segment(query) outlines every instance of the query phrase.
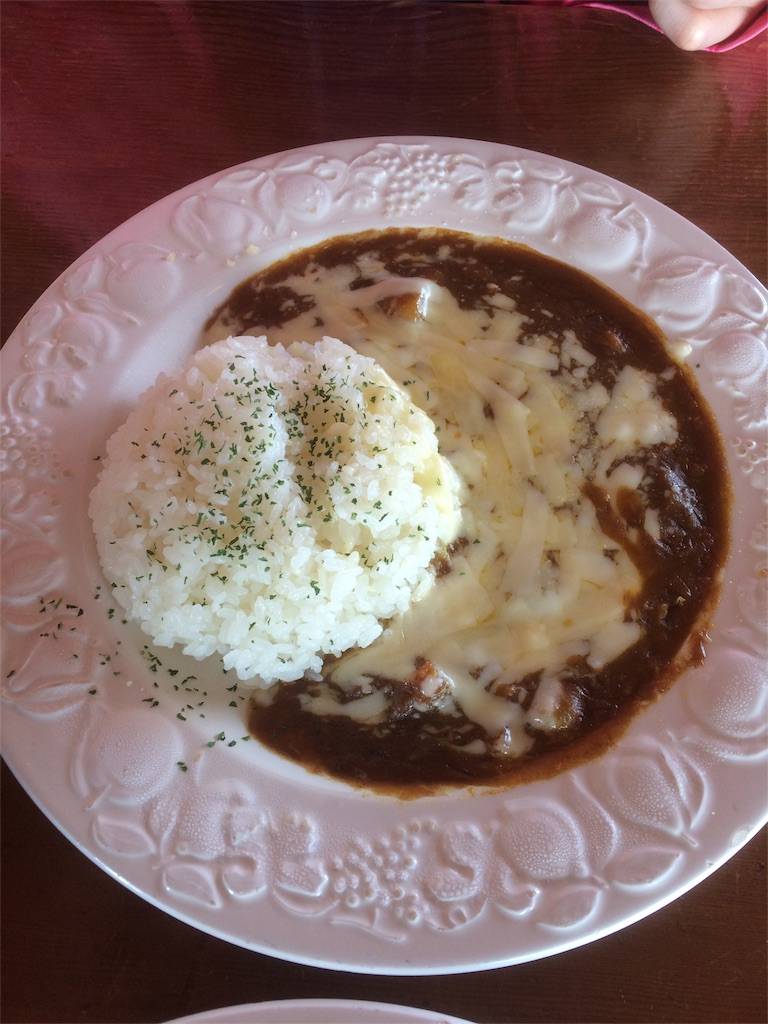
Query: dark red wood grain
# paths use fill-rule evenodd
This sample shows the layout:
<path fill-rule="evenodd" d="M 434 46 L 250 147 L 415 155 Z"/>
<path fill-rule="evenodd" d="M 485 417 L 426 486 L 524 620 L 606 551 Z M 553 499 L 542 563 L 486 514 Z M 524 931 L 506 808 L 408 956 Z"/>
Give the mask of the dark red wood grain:
<path fill-rule="evenodd" d="M 261 3 L 13 2 L 1 3 L 3 86 L 3 340 L 46 286 L 90 245 L 131 214 L 193 180 L 241 161 L 311 142 L 383 134 L 431 134 L 481 138 L 528 147 L 592 166 L 649 193 L 705 229 L 762 279 L 766 278 L 766 42 L 759 39 L 726 55 L 684 54 L 641 25 L 604 11 L 458 3 L 298 2 L 283 0 Z M 757 838 L 717 873 L 679 901 L 629 929 L 587 947 L 530 965 L 452 978 L 395 979 L 346 975 L 287 964 L 227 945 L 175 921 L 119 886 L 74 849 L 34 807 L 6 769 L 2 774 L 2 1021 L 21 1022 L 157 1021 L 221 1005 L 301 996 L 369 999 L 417 1005 L 483 1022 L 564 1021 L 761 1022 L 766 1020 L 765 838 Z"/>

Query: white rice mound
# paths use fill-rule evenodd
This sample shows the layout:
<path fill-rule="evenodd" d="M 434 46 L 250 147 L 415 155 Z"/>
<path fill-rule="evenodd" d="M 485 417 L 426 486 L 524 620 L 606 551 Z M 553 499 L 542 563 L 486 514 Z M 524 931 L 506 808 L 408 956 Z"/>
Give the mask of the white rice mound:
<path fill-rule="evenodd" d="M 369 645 L 382 632 L 382 621 L 404 610 L 427 590 L 435 577 L 429 565 L 437 551 L 455 537 L 459 527 L 459 480 L 439 453 L 434 424 L 375 362 L 331 337 L 314 344 L 269 345 L 266 338 L 240 337 L 221 341 L 197 352 L 187 366 L 174 376 L 161 375 L 108 442 L 106 459 L 89 504 L 101 563 L 115 599 L 159 646 L 182 645 L 184 653 L 200 659 L 219 653 L 226 668 L 258 686 L 292 680 L 321 669 L 323 656 Z"/>

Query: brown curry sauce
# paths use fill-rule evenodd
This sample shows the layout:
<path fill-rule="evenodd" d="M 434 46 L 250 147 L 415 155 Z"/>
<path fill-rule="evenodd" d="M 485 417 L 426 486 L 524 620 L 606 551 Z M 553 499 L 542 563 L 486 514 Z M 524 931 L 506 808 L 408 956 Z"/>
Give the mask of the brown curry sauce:
<path fill-rule="evenodd" d="M 627 552 L 642 576 L 642 588 L 634 603 L 635 619 L 646 629 L 638 643 L 598 671 L 581 659 L 575 659 L 563 681 L 579 712 L 573 727 L 550 734 L 534 732 L 535 743 L 526 755 L 513 761 L 461 750 L 474 739 L 486 738 L 484 730 L 463 715 L 415 710 L 416 688 L 398 680 L 377 678 L 373 685 L 385 689 L 391 702 L 386 722 L 367 726 L 344 716 L 318 716 L 301 708 L 300 693 L 320 684 L 306 680 L 281 685 L 271 705 L 252 705 L 249 718 L 249 731 L 270 748 L 314 770 L 410 797 L 446 784 L 508 784 L 551 775 L 604 750 L 623 732 L 634 713 L 664 691 L 686 666 L 702 660 L 707 621 L 718 596 L 719 574 L 727 549 L 729 489 L 721 443 L 711 415 L 689 371 L 672 361 L 658 327 L 616 294 L 583 273 L 522 246 L 445 230 L 394 229 L 336 238 L 277 262 L 239 286 L 205 326 L 218 322 L 234 334 L 267 332 L 311 308 L 313 300 L 284 285 L 286 277 L 302 273 L 311 261 L 322 267 L 351 263 L 362 254 L 373 253 L 393 275 L 429 278 L 449 289 L 464 309 L 482 305 L 491 281 L 515 300 L 517 309 L 531 320 L 530 331 L 554 334 L 570 328 L 596 360 L 589 379 L 610 387 L 623 366 L 628 365 L 654 373 L 659 398 L 678 420 L 678 441 L 646 449 L 642 458 L 647 498 L 659 512 L 660 538 L 655 542 L 642 531 L 643 502 L 634 490 L 621 491 L 614 511 L 604 491 L 587 482 L 583 494 L 592 502 L 604 533 Z M 529 703 L 538 680 L 535 674 L 514 684 L 528 690 Z M 451 570 L 443 555 L 435 570 L 439 576 Z M 437 263 L 432 262 L 441 246 L 450 246 L 450 253 Z M 373 283 L 361 275 L 352 288 Z M 321 309 L 315 326 L 323 328 Z M 351 699 L 339 689 L 339 701 Z"/>

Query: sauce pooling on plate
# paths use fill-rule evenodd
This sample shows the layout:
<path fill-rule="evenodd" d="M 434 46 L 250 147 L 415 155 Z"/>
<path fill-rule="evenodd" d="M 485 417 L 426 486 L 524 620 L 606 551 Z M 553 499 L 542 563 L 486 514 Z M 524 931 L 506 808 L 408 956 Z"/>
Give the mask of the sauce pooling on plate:
<path fill-rule="evenodd" d="M 228 334 L 267 334 L 273 343 L 336 336 L 379 363 L 436 424 L 441 451 L 462 479 L 462 519 L 458 538 L 434 560 L 435 582 L 425 597 L 390 622 L 378 641 L 325 664 L 322 671 L 254 698 L 249 728 L 265 745 L 312 768 L 352 781 L 415 791 L 418 786 L 526 778 L 555 772 L 606 747 L 638 708 L 664 689 L 684 667 L 700 657 L 727 543 L 728 484 L 717 429 L 689 373 L 675 360 L 655 325 L 609 290 L 572 268 L 511 243 L 441 230 L 405 229 L 336 238 L 273 265 L 241 285 L 207 325 L 209 340 Z"/>

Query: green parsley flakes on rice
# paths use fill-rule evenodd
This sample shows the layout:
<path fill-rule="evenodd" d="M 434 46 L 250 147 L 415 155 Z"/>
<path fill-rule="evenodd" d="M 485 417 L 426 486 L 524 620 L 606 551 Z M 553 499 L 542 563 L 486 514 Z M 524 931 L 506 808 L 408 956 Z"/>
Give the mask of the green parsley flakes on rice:
<path fill-rule="evenodd" d="M 200 659 L 219 653 L 226 668 L 259 686 L 296 679 L 321 669 L 323 657 L 370 644 L 382 632 L 382 621 L 400 613 L 429 589 L 434 577 L 430 564 L 438 550 L 456 536 L 459 524 L 459 480 L 439 453 L 434 425 L 374 360 L 329 337 L 315 344 L 269 345 L 265 337 L 228 338 L 197 352 L 185 368 L 173 376 L 161 374 L 110 440 L 99 480 L 90 497 L 90 509 L 101 563 L 115 599 L 159 646 L 182 645 L 184 653 Z"/>

